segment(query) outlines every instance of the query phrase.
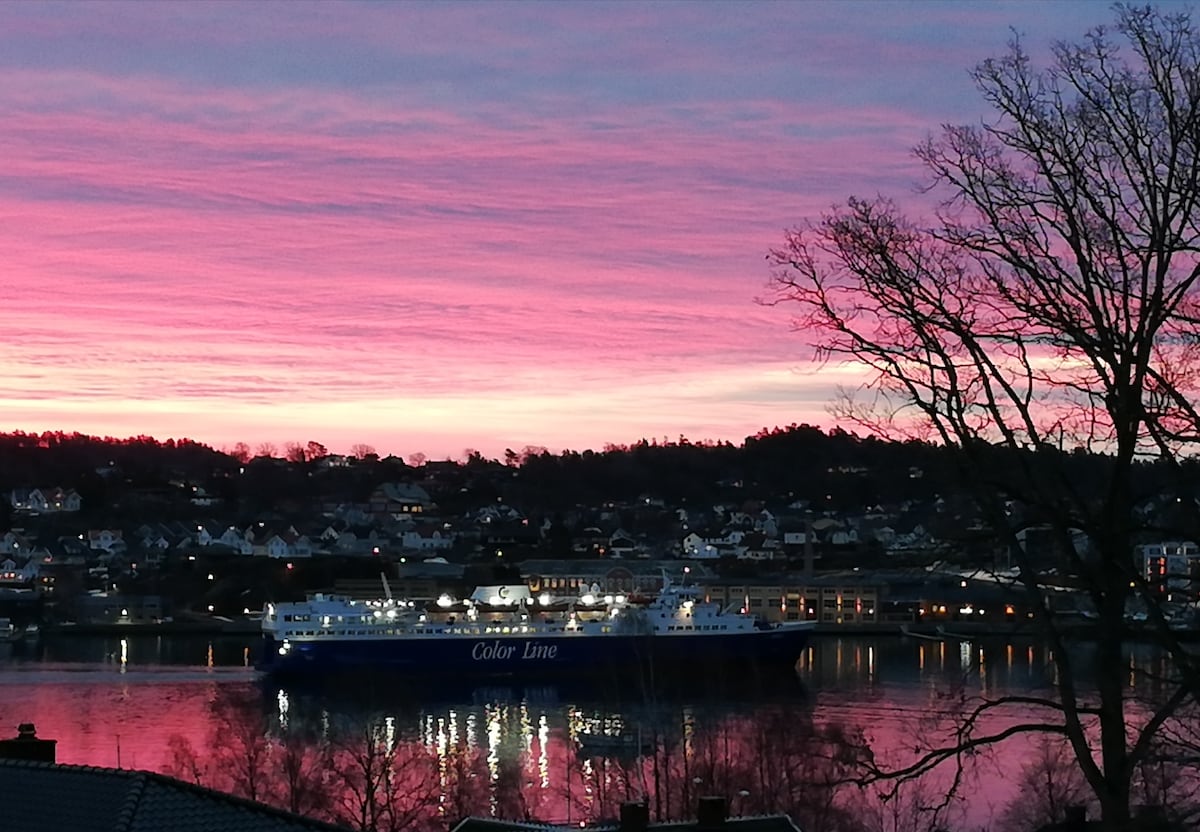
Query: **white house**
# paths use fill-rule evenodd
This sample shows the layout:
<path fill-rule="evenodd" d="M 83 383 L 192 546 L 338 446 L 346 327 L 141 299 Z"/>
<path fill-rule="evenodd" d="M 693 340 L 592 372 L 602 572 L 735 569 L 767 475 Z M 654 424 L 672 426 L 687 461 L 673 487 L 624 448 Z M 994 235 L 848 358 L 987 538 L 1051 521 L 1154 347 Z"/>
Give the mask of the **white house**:
<path fill-rule="evenodd" d="M 684 558 L 695 559 L 718 559 L 721 555 L 719 542 L 711 542 L 695 532 L 691 532 L 681 540 L 681 553 Z"/>
<path fill-rule="evenodd" d="M 81 497 L 72 489 L 54 488 L 14 489 L 10 494 L 10 504 L 14 510 L 35 513 L 78 512 L 81 507 Z"/>
<path fill-rule="evenodd" d="M 28 539 L 16 531 L 8 531 L 0 539 L 0 557 L 11 555 L 28 551 L 30 547 Z"/>
<path fill-rule="evenodd" d="M 286 533 L 282 534 L 272 534 L 260 543 L 255 542 L 251 553 L 279 559 L 286 558 L 311 557 L 313 552 L 311 542 L 306 536 Z"/>
<path fill-rule="evenodd" d="M 428 551 L 445 550 L 451 548 L 453 544 L 453 534 L 434 526 L 423 526 L 405 531 L 401 538 L 401 545 L 405 550 L 420 551 Z"/>
<path fill-rule="evenodd" d="M 229 526 L 223 529 L 202 525 L 197 527 L 196 538 L 196 543 L 201 546 L 220 545 L 231 549 L 243 555 L 249 555 L 253 553 L 253 546 L 249 532 L 240 530 L 233 526 Z"/>
<path fill-rule="evenodd" d="M 123 534 L 122 530 L 102 529 L 92 529 L 87 532 L 87 541 L 89 550 L 110 552 L 114 549 L 124 545 Z"/>
<path fill-rule="evenodd" d="M 27 584 L 35 580 L 39 573 L 39 565 L 35 560 L 31 559 L 22 565 L 18 564 L 13 558 L 9 557 L 0 561 L 0 584 Z"/>

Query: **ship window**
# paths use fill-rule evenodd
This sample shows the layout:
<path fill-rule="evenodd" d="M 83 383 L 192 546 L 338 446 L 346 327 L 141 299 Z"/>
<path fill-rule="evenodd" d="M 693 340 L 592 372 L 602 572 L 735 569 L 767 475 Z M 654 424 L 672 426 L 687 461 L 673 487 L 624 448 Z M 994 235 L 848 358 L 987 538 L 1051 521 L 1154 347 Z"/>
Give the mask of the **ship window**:
<path fill-rule="evenodd" d="M 290 622 L 293 620 L 293 616 L 289 614 L 285 614 L 282 619 L 286 622 Z"/>

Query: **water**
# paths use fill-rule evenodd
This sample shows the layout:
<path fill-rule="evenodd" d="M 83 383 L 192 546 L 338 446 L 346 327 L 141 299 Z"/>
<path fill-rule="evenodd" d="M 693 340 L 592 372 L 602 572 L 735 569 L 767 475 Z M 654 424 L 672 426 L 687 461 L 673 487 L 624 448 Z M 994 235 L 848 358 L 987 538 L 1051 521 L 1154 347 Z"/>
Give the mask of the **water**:
<path fill-rule="evenodd" d="M 233 772 L 252 769 L 266 736 L 271 771 L 280 770 L 285 749 L 327 749 L 318 769 L 345 771 L 365 762 L 362 750 L 379 740 L 415 761 L 403 774 L 409 793 L 429 792 L 432 802 L 409 809 L 431 823 L 465 814 L 521 815 L 569 822 L 613 817 L 622 800 L 647 794 L 653 817 L 686 817 L 703 792 L 730 795 L 735 813 L 786 810 L 803 816 L 805 832 L 846 828 L 846 813 L 862 812 L 872 793 L 845 786 L 822 786 L 828 807 L 817 815 L 796 796 L 801 791 L 811 803 L 813 789 L 791 784 L 799 776 L 826 783 L 844 774 L 847 751 L 865 741 L 877 760 L 900 759 L 949 725 L 973 697 L 1048 691 L 1053 680 L 1049 653 L 1035 642 L 926 640 L 895 637 L 815 637 L 793 671 L 731 674 L 721 667 L 697 667 L 653 683 L 587 679 L 526 686 L 516 681 L 361 677 L 321 686 L 270 683 L 253 671 L 254 637 L 47 637 L 35 656 L 15 656 L 0 664 L 0 700 L 12 734 L 18 722 L 35 722 L 40 736 L 57 739 L 59 762 L 163 771 L 242 791 L 259 788 L 252 771 L 239 780 Z M 976 760 L 968 776 L 968 799 L 953 804 L 947 816 L 957 829 L 994 828 L 1000 812 L 1015 796 L 1017 774 L 1031 752 L 1028 740 Z M 1152 653 L 1133 652 L 1130 683 L 1136 689 L 1141 677 L 1134 671 L 1159 664 Z M 875 829 L 929 828 L 893 819 L 890 825 L 876 819 Z M 927 788 L 944 792 L 945 774 L 936 774 Z"/>

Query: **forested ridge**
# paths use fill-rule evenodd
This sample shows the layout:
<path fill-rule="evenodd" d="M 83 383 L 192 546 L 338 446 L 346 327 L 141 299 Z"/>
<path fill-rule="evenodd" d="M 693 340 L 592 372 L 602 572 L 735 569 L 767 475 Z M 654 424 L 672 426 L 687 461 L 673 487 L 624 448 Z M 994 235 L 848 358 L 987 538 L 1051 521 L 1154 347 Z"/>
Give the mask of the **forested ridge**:
<path fill-rule="evenodd" d="M 610 444 L 602 450 L 552 452 L 530 447 L 495 460 L 469 449 L 457 460 L 410 459 L 366 453 L 359 457 L 321 455 L 298 461 L 262 455 L 249 458 L 188 439 L 118 438 L 59 432 L 0 434 L 0 490 L 58 487 L 78 490 L 86 508 L 118 507 L 127 495 L 191 495 L 197 487 L 215 499 L 265 510 L 275 502 L 325 496 L 361 502 L 382 482 L 436 480 L 442 492 L 458 492 L 465 500 L 495 497 L 545 510 L 651 498 L 671 505 L 737 499 L 793 503 L 803 501 L 820 510 L 844 511 L 953 494 L 955 479 L 952 455 L 937 445 L 917 441 L 894 442 L 835 429 L 827 431 L 805 424 L 762 430 L 741 443 L 676 440 L 642 440 L 629 445 Z M 1078 488 L 1102 481 L 1107 457 L 1078 450 L 1064 453 Z M 1152 464 L 1143 468 L 1139 489 L 1147 499 L 1162 494 L 1166 480 Z M 995 448 L 987 476 L 1001 476 L 1005 467 L 1018 465 L 1017 452 Z"/>

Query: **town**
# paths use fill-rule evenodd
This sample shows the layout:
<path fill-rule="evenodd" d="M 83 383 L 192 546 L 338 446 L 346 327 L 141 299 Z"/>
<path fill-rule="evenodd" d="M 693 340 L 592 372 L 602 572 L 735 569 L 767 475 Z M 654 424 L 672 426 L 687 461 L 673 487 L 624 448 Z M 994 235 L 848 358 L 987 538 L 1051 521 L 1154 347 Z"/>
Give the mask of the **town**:
<path fill-rule="evenodd" d="M 813 620 L 821 632 L 896 632 L 926 629 L 1008 633 L 1029 629 L 1039 609 L 1015 581 L 1012 553 L 987 536 L 966 499 L 955 499 L 945 455 L 934 446 L 889 442 L 792 425 L 751 436 L 740 446 L 661 440 L 594 452 L 553 454 L 535 447 L 493 461 L 469 450 L 463 460 L 381 457 L 363 445 L 352 455 L 332 454 L 318 444 L 221 452 L 190 441 L 114 440 L 71 434 L 7 434 L 0 437 L 5 495 L 0 551 L 0 623 L 14 646 L 42 631 L 89 632 L 108 629 L 254 631 L 264 604 L 322 591 L 364 598 L 380 597 L 385 579 L 395 593 L 418 601 L 468 593 L 478 584 L 523 583 L 536 593 L 654 593 L 665 577 L 699 586 L 709 599 L 773 620 Z M 1166 537 L 1155 529 L 1179 530 L 1185 513 L 1179 496 L 1157 487 L 1151 469 L 1144 478 L 1146 534 L 1131 558 L 1164 595 L 1164 608 L 1191 626 L 1190 576 L 1200 556 L 1191 537 Z M 1016 537 L 1052 578 L 1048 601 L 1059 615 L 1087 626 L 1088 607 L 1044 527 L 1031 518 Z"/>

